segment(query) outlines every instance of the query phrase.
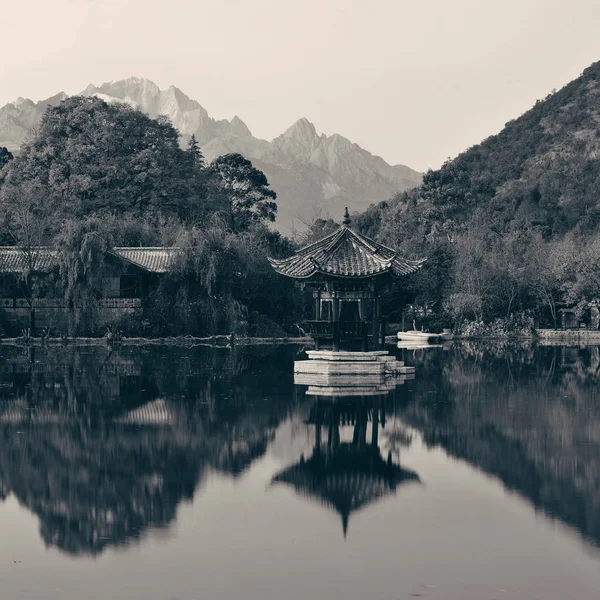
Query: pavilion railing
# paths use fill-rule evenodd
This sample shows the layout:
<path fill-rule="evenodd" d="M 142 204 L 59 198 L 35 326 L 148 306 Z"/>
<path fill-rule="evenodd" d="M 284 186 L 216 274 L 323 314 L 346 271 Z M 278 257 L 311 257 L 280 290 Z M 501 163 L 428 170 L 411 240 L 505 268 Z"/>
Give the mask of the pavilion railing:
<path fill-rule="evenodd" d="M 306 329 L 311 336 L 327 339 L 361 339 L 367 337 L 370 331 L 370 323 L 362 321 L 343 321 L 339 322 L 319 321 L 312 320 L 305 322 Z"/>

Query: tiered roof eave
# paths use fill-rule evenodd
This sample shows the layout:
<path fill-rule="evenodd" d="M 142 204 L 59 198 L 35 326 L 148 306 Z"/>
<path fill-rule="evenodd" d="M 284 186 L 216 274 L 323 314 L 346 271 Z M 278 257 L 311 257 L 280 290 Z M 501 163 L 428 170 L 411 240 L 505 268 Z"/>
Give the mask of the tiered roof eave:
<path fill-rule="evenodd" d="M 399 277 L 414 273 L 422 267 L 427 259 L 413 260 L 400 257 L 396 251 L 354 231 L 343 225 L 340 229 L 322 239 L 296 251 L 291 257 L 284 259 L 269 259 L 270 264 L 279 274 L 297 279 L 309 279 L 320 275 L 330 277 L 359 279 L 388 274 Z"/>

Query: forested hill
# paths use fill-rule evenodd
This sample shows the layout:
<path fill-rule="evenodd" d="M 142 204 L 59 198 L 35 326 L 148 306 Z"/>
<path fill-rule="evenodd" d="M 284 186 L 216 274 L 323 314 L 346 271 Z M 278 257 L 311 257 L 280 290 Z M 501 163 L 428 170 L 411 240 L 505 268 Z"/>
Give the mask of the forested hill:
<path fill-rule="evenodd" d="M 378 222 L 390 222 L 379 215 L 388 217 L 406 209 L 408 201 L 425 204 L 419 212 L 426 214 L 429 227 L 424 233 L 431 233 L 430 229 L 449 225 L 448 221 L 462 224 L 475 208 L 483 208 L 494 215 L 494 226 L 504 230 L 528 223 L 547 238 L 562 235 L 572 230 L 586 234 L 597 230 L 600 224 L 600 61 L 585 70 L 581 76 L 558 91 L 551 93 L 520 117 L 507 123 L 502 131 L 447 162 L 438 170 L 428 172 L 418 193 L 401 194 L 365 214 L 361 221 L 373 234 L 379 231 Z"/>
<path fill-rule="evenodd" d="M 460 320 L 465 317 L 483 321 L 524 311 L 532 314 L 536 324 L 550 325 L 557 317 L 557 306 L 577 306 L 582 317 L 588 302 L 600 297 L 600 201 L 600 65 L 599 61 L 586 69 L 582 75 L 558 91 L 552 92 L 523 115 L 507 124 L 502 131 L 447 162 L 439 169 L 426 174 L 420 187 L 373 206 L 356 218 L 354 223 L 362 232 L 410 255 L 424 255 L 430 257 L 428 275 L 423 275 L 416 291 L 416 301 L 436 306 L 436 310 Z"/>

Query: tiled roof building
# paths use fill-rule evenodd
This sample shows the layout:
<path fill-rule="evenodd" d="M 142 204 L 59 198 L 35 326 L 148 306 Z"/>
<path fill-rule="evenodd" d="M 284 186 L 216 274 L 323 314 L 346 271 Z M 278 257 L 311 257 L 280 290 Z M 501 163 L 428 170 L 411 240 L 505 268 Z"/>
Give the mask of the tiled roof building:
<path fill-rule="evenodd" d="M 45 248 L 34 249 L 26 252 L 16 247 L 6 247 L 0 247 L 0 273 L 22 273 L 31 267 L 38 272 L 46 272 L 58 265 L 58 252 Z"/>
<path fill-rule="evenodd" d="M 306 327 L 315 340 L 318 350 L 322 342 L 331 343 L 334 350 L 340 350 L 340 343 L 350 351 L 356 350 L 359 343 L 364 352 L 370 344 L 376 351 L 380 345 L 380 339 L 384 334 L 379 315 L 379 296 L 381 291 L 395 279 L 418 271 L 426 260 L 412 260 L 401 257 L 396 251 L 352 230 L 347 209 L 340 229 L 320 240 L 296 251 L 291 257 L 283 259 L 269 259 L 273 269 L 282 275 L 293 278 L 302 284 L 308 284 L 314 287 L 313 296 L 315 300 L 313 320 L 306 322 Z"/>
<path fill-rule="evenodd" d="M 0 247 L 0 315 L 13 333 L 27 326 L 32 330 L 41 328 L 64 331 L 68 328 L 68 303 L 55 280 L 60 264 L 60 251 L 46 247 L 23 249 L 16 247 Z M 89 325 L 100 326 L 141 314 L 143 299 L 149 297 L 163 275 L 169 271 L 179 250 L 172 247 L 117 247 L 105 253 L 105 268 L 102 273 L 102 297 L 99 301 L 95 322 Z M 37 273 L 36 282 L 41 284 L 34 296 L 28 287 L 27 278 L 32 273 Z"/>
<path fill-rule="evenodd" d="M 29 262 L 33 262 L 33 270 L 40 272 L 46 272 L 50 271 L 59 264 L 59 251 L 44 247 L 28 251 L 15 247 L 0 247 L 0 273 L 21 273 L 29 267 Z M 109 254 L 119 257 L 127 263 L 149 273 L 167 273 L 177 252 L 178 248 L 168 247 L 115 247 Z"/>
<path fill-rule="evenodd" d="M 115 247 L 112 251 L 113 254 L 138 267 L 146 271 L 154 273 L 167 273 L 178 250 L 177 248 L 169 247 Z"/>

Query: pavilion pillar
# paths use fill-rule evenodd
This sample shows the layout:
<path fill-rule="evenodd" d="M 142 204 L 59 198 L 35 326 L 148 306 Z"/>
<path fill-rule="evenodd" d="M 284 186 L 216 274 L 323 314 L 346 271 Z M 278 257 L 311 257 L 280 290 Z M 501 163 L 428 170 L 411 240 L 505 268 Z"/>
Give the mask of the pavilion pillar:
<path fill-rule="evenodd" d="M 362 333 L 361 344 L 361 351 L 366 352 L 368 348 L 368 338 L 367 330 L 365 322 L 366 321 L 365 308 L 365 304 L 366 300 L 362 296 L 358 300 L 359 319 Z"/>
<path fill-rule="evenodd" d="M 333 321 L 338 323 L 339 319 L 339 315 L 340 309 L 339 311 L 340 306 L 338 297 L 333 297 L 332 299 L 332 303 Z"/>
<path fill-rule="evenodd" d="M 317 290 L 314 295 L 315 299 L 314 314 L 314 319 L 317 321 L 321 320 L 321 295 L 320 290 Z"/>
<path fill-rule="evenodd" d="M 332 299 L 333 327 L 333 351 L 339 351 L 340 347 L 340 343 L 339 326 L 340 300 L 335 295 Z"/>
<path fill-rule="evenodd" d="M 321 321 L 321 294 L 320 289 L 314 292 L 315 305 L 314 308 L 314 317 L 315 321 Z M 315 337 L 315 349 L 318 350 L 320 349 L 320 340 L 317 333 Z"/>
<path fill-rule="evenodd" d="M 373 296 L 372 305 L 372 312 L 373 316 L 372 323 L 372 333 L 374 349 L 377 350 L 380 348 L 379 331 L 379 301 L 377 291 L 375 291 Z"/>

